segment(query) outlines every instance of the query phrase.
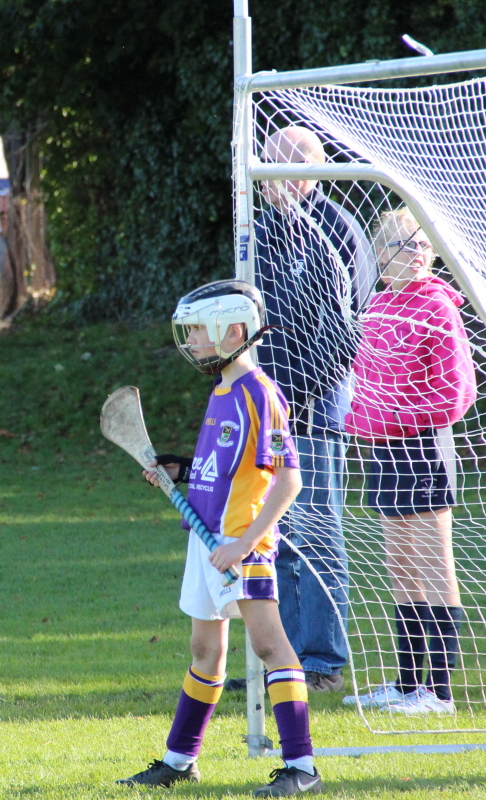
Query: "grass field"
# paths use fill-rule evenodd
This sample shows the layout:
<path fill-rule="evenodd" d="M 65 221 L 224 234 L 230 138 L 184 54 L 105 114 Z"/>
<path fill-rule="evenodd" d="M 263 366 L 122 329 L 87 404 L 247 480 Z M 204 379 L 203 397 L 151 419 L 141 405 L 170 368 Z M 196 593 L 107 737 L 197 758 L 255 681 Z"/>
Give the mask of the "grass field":
<path fill-rule="evenodd" d="M 177 514 L 161 494 L 142 483 L 137 465 L 101 438 L 98 429 L 99 408 L 109 391 L 122 384 L 140 385 L 149 425 L 157 448 L 191 451 L 208 390 L 206 381 L 176 359 L 167 327 L 133 331 L 105 325 L 73 332 L 26 326 L 0 336 L 3 381 L 0 444 L 0 649 L 0 800 L 80 800 L 131 797 L 160 797 L 163 790 L 131 790 L 113 785 L 115 780 L 139 770 L 155 757 L 161 757 L 184 673 L 190 661 L 188 642 L 190 623 L 176 608 L 183 565 L 185 542 Z M 452 755 L 374 755 L 357 758 L 318 758 L 317 763 L 326 785 L 325 797 L 346 798 L 486 798 L 486 752 L 478 751 Z M 248 760 L 241 737 L 245 730 L 245 696 L 224 694 L 210 725 L 200 763 L 204 783 L 169 791 L 174 797 L 246 797 L 278 763 L 272 758 Z M 339 697 L 310 696 L 312 736 L 317 747 L 486 741 L 486 735 L 447 735 L 440 737 L 377 737 L 367 732 L 357 715 L 341 706 Z M 244 635 L 241 623 L 233 621 L 228 668 L 232 676 L 244 675 Z M 277 735 L 267 706 L 268 732 L 277 747 Z"/>

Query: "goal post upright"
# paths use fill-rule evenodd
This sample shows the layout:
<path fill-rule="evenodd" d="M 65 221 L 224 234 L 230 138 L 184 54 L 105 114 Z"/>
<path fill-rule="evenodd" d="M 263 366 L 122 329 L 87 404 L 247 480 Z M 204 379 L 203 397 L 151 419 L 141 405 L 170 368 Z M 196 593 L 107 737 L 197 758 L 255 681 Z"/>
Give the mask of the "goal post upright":
<path fill-rule="evenodd" d="M 251 77 L 252 68 L 251 19 L 248 15 L 248 0 L 234 0 L 233 40 L 234 44 L 234 102 L 233 125 L 234 205 L 235 227 L 235 269 L 237 277 L 254 284 L 253 208 L 253 186 L 249 171 L 252 155 L 252 96 L 245 88 L 246 81 Z"/>
<path fill-rule="evenodd" d="M 233 38 L 234 54 L 234 98 L 233 147 L 234 203 L 235 237 L 235 272 L 237 278 L 245 280 L 254 285 L 255 281 L 254 262 L 253 200 L 253 184 L 249 169 L 253 155 L 252 142 L 253 136 L 252 95 L 245 90 L 245 83 L 252 75 L 252 58 L 251 19 L 248 14 L 248 0 L 234 0 Z M 265 737 L 265 721 L 263 664 L 253 651 L 248 633 L 246 631 L 247 730 L 246 739 L 248 746 L 248 756 L 260 756 L 273 747 L 272 742 Z"/>

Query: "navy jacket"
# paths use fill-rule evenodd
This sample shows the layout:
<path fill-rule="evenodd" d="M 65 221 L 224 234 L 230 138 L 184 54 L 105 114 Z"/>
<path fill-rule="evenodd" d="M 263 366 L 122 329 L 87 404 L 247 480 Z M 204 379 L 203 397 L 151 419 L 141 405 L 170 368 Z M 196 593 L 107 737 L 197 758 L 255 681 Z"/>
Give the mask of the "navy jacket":
<path fill-rule="evenodd" d="M 348 384 L 350 367 L 357 350 L 357 332 L 353 320 L 354 314 L 364 305 L 373 289 L 377 276 L 370 245 L 362 229 L 349 212 L 324 196 L 318 185 L 301 206 L 317 225 L 292 208 L 287 216 L 273 206 L 255 221 L 255 283 L 265 297 L 267 324 L 285 326 L 268 332 L 258 350 L 258 362 L 265 372 L 279 384 L 292 408 L 292 432 L 302 434 L 321 431 L 325 429 L 343 430 L 343 419 L 349 408 Z M 316 228 L 322 229 L 323 237 Z"/>

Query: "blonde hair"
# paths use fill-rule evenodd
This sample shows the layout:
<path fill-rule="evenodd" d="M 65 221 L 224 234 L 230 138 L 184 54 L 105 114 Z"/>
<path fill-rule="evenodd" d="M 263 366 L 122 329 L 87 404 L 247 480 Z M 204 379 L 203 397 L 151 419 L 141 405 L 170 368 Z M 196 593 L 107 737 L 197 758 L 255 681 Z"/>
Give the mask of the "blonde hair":
<path fill-rule="evenodd" d="M 417 221 L 407 206 L 401 206 L 400 208 L 383 212 L 380 217 L 376 222 L 373 229 L 373 243 L 376 254 L 385 248 L 388 242 L 396 238 L 403 238 L 404 227 L 411 237 L 420 230 L 423 240 L 430 241 L 428 236 Z M 437 254 L 434 249 L 432 262 Z M 429 274 L 433 274 L 431 269 L 428 269 Z"/>

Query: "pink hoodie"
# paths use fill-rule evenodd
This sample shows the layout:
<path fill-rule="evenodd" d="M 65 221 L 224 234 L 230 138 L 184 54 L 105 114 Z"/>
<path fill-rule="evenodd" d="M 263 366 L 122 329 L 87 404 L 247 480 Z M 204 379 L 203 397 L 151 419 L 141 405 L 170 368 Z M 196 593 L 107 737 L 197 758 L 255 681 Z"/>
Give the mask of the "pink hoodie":
<path fill-rule="evenodd" d="M 476 399 L 476 382 L 473 362 L 467 336 L 458 308 L 463 301 L 459 293 L 443 280 L 434 276 L 408 284 L 399 294 L 393 294 L 391 287 L 375 296 L 363 318 L 363 336 L 354 365 L 356 384 L 350 413 L 346 414 L 345 425 L 348 432 L 372 441 L 410 437 L 429 427 L 446 427 L 460 419 Z"/>

